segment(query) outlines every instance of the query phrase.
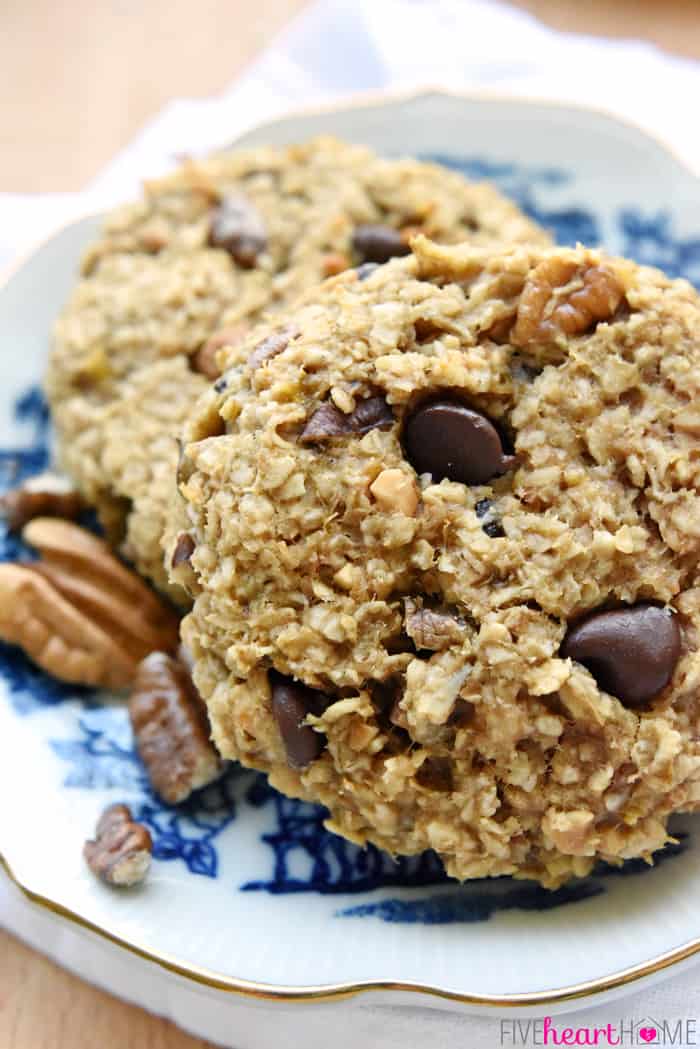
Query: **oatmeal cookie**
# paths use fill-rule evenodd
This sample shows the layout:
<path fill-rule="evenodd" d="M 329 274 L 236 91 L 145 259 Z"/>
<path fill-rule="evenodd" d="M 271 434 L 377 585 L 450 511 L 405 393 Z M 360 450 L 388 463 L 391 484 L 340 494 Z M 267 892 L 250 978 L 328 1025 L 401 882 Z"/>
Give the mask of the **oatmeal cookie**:
<path fill-rule="evenodd" d="M 688 283 L 595 251 L 517 247 L 498 254 L 416 238 L 411 258 L 390 261 L 363 280 L 353 270 L 335 277 L 274 327 L 223 353 L 224 376 L 200 401 L 187 427 L 179 485 L 184 507 L 179 544 L 186 553 L 173 572 L 191 588 L 195 603 L 182 628 L 221 754 L 267 772 L 275 788 L 328 806 L 329 828 L 360 844 L 370 841 L 396 855 L 436 849 L 450 874 L 459 879 L 505 874 L 537 879 L 550 888 L 590 871 L 598 859 L 649 858 L 668 841 L 667 816 L 700 804 L 700 298 Z"/>
<path fill-rule="evenodd" d="M 412 160 L 383 160 L 363 148 L 323 138 L 306 145 L 282 149 L 262 148 L 220 155 L 203 162 L 190 162 L 171 176 L 146 185 L 143 199 L 110 215 L 100 238 L 85 255 L 82 278 L 57 324 L 47 384 L 64 465 L 90 503 L 95 504 L 111 538 L 145 575 L 166 588 L 161 548 L 165 511 L 177 464 L 176 436 L 190 406 L 217 373 L 216 353 L 222 342 L 238 339 L 252 321 L 283 306 L 325 277 L 359 264 L 372 265 L 409 252 L 408 238 L 420 229 L 440 241 L 547 240 L 546 235 L 488 184 L 471 184 L 454 172 Z"/>

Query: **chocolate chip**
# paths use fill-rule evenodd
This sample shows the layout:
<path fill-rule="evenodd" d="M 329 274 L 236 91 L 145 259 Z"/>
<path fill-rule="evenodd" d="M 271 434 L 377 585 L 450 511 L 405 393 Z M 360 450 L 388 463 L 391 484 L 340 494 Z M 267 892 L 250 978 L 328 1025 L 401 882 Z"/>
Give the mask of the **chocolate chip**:
<path fill-rule="evenodd" d="M 510 470 L 515 464 L 515 458 L 504 453 L 499 433 L 489 419 L 456 400 L 433 401 L 419 408 L 408 418 L 404 433 L 404 445 L 408 459 L 418 474 L 430 473 L 436 483 L 444 478 L 470 485 L 482 484 Z"/>
<path fill-rule="evenodd" d="M 475 511 L 477 518 L 485 517 L 492 505 L 492 501 L 485 497 L 484 499 L 478 500 L 475 505 Z"/>
<path fill-rule="evenodd" d="M 469 724 L 474 718 L 476 711 L 475 705 L 469 701 L 462 698 L 458 697 L 450 714 L 447 720 L 447 725 L 457 728 L 461 728 Z"/>
<path fill-rule="evenodd" d="M 174 568 L 181 564 L 189 561 L 195 549 L 196 545 L 192 535 L 184 531 L 178 536 L 171 560 L 171 567 Z"/>
<path fill-rule="evenodd" d="M 499 519 L 494 519 L 487 522 L 481 527 L 485 534 L 491 538 L 498 538 L 505 537 L 506 534 Z"/>
<path fill-rule="evenodd" d="M 255 370 L 284 351 L 292 340 L 298 337 L 300 333 L 299 329 L 289 326 L 262 339 L 253 349 L 247 361 L 248 366 L 251 370 Z"/>
<path fill-rule="evenodd" d="M 366 399 L 358 404 L 352 413 L 344 414 L 332 404 L 326 403 L 320 406 L 307 422 L 299 438 L 301 443 L 311 443 L 349 434 L 364 434 L 375 428 L 386 428 L 392 425 L 394 421 L 393 413 L 382 396 L 375 396 Z"/>
<path fill-rule="evenodd" d="M 451 760 L 444 757 L 434 757 L 425 759 L 415 774 L 415 780 L 421 786 L 427 789 L 440 792 L 450 792 L 453 788 Z"/>
<path fill-rule="evenodd" d="M 392 725 L 403 730 L 408 731 L 409 726 L 406 711 L 402 708 L 401 703 L 403 695 L 399 694 L 394 701 L 389 710 L 389 720 Z"/>
<path fill-rule="evenodd" d="M 379 225 L 361 225 L 355 228 L 352 240 L 352 247 L 357 254 L 364 262 L 383 263 L 394 257 L 410 254 L 410 246 L 399 231 L 389 226 Z"/>
<path fill-rule="evenodd" d="M 634 708 L 645 705 L 662 691 L 670 681 L 680 656 L 681 646 L 680 631 L 675 616 L 667 609 L 644 603 L 622 609 L 593 613 L 569 629 L 560 649 L 561 655 L 580 662 L 590 671 L 601 689 L 618 698 L 625 706 Z"/>
<path fill-rule="evenodd" d="M 367 262 L 356 267 L 356 273 L 359 281 L 365 281 L 378 267 L 378 263 L 371 262 Z"/>
<path fill-rule="evenodd" d="M 325 737 L 303 722 L 309 714 L 320 715 L 329 703 L 322 693 L 272 671 L 269 676 L 272 694 L 272 712 L 280 732 L 286 750 L 288 763 L 292 768 L 301 769 L 306 767 L 320 756 L 326 745 Z"/>
<path fill-rule="evenodd" d="M 222 200 L 212 217 L 209 238 L 209 245 L 227 251 L 238 265 L 247 269 L 255 267 L 259 256 L 266 250 L 268 241 L 265 227 L 261 215 L 250 201 L 242 195 L 232 194 Z"/>

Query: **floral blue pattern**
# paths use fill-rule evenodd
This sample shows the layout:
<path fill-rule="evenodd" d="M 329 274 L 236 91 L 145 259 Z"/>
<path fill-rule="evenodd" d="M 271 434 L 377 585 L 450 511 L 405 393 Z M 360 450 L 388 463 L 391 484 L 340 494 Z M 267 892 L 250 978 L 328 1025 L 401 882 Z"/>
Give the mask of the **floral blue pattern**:
<path fill-rule="evenodd" d="M 608 877 L 638 873 L 646 865 L 632 862 L 619 871 L 604 869 L 591 878 L 549 894 L 533 884 L 516 884 L 507 878 L 450 889 L 440 863 L 433 853 L 395 860 L 373 847 L 363 850 L 325 830 L 323 808 L 284 797 L 272 789 L 264 776 L 232 766 L 220 780 L 176 807 L 165 806 L 152 792 L 133 745 L 127 713 L 123 707 L 104 702 L 92 691 L 63 685 L 34 668 L 17 649 L 0 644 L 0 672 L 16 715 L 34 715 L 64 702 L 76 710 L 67 738 L 51 738 L 52 753 L 67 766 L 63 784 L 70 789 L 109 791 L 129 801 L 136 817 L 152 830 L 155 857 L 162 862 L 182 862 L 190 873 L 207 878 L 222 877 L 218 840 L 244 812 L 254 812 L 267 829 L 261 836 L 269 856 L 266 870 L 252 873 L 238 888 L 246 892 L 354 894 L 395 887 L 403 895 L 369 900 L 335 912 L 344 918 L 372 916 L 388 922 L 438 923 L 484 921 L 500 910 L 552 909 L 600 894 Z M 493 180 L 535 219 L 552 230 L 559 243 L 599 243 L 601 227 L 595 214 L 572 201 L 568 205 L 553 206 L 552 199 L 562 200 L 572 178 L 565 170 L 528 168 L 476 158 L 432 157 L 473 177 Z M 661 266 L 673 276 L 683 275 L 700 286 L 700 238 L 680 236 L 667 212 L 644 214 L 624 208 L 615 219 L 625 253 L 642 262 Z M 15 420 L 27 439 L 20 447 L 0 449 L 0 492 L 45 468 L 49 461 L 49 413 L 41 391 L 34 386 L 16 401 Z M 0 560 L 27 559 L 32 554 L 0 525 Z M 665 849 L 662 861 L 681 854 L 686 841 Z M 430 887 L 432 892 L 415 897 L 416 890 Z"/>
<path fill-rule="evenodd" d="M 218 871 L 218 857 L 214 841 L 234 821 L 236 814 L 236 796 L 253 775 L 233 766 L 222 779 L 197 793 L 179 806 L 166 806 L 152 791 L 144 768 L 134 748 L 129 719 L 123 707 L 105 706 L 84 713 L 77 721 L 79 737 L 65 740 L 51 740 L 50 745 L 55 754 L 71 766 L 64 780 L 65 787 L 96 790 L 117 790 L 126 798 L 136 798 L 131 803 L 135 818 L 148 825 L 152 835 L 154 858 L 163 861 L 182 860 L 191 873 L 216 878 Z"/>
<path fill-rule="evenodd" d="M 497 185 L 503 193 L 513 199 L 527 215 L 550 231 L 558 244 L 575 245 L 578 241 L 594 247 L 600 243 L 600 231 L 596 216 L 590 211 L 574 204 L 562 208 L 554 208 L 546 203 L 547 194 L 566 186 L 573 181 L 571 174 L 562 169 L 552 168 L 533 168 L 515 164 L 491 162 L 482 158 L 455 158 L 450 155 L 438 154 L 425 158 L 457 170 L 470 179 L 487 180 Z"/>

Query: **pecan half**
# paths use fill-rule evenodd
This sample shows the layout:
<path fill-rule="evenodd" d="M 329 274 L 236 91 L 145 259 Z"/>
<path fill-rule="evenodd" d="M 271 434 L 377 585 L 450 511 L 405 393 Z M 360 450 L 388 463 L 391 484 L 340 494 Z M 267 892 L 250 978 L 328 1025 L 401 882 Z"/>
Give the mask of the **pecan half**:
<path fill-rule="evenodd" d="M 129 684 L 136 670 L 136 661 L 114 641 L 108 633 L 77 609 L 30 565 L 0 564 L 0 639 L 8 643 L 19 645 L 36 664 L 59 680 L 76 684 L 121 688 Z"/>
<path fill-rule="evenodd" d="M 31 478 L 19 487 L 4 494 L 0 499 L 0 514 L 5 517 L 10 531 L 19 531 L 29 521 L 38 516 L 49 516 L 74 520 L 84 508 L 84 503 L 78 492 L 69 481 L 55 474 L 43 473 Z"/>
<path fill-rule="evenodd" d="M 614 271 L 604 264 L 580 267 L 576 261 L 554 256 L 541 261 L 530 275 L 521 294 L 516 320 L 510 338 L 512 344 L 523 348 L 536 344 L 556 342 L 559 336 L 583 334 L 598 322 L 610 320 L 624 299 L 624 289 Z"/>
<path fill-rule="evenodd" d="M 174 611 L 165 605 L 139 578 L 115 559 L 104 542 L 75 524 L 52 518 L 36 518 L 25 526 L 22 537 L 42 554 L 42 560 L 25 564 L 0 564 L 0 639 L 20 646 L 33 661 L 58 679 L 71 683 L 121 689 L 132 682 L 139 661 L 153 649 L 174 650 L 178 643 L 178 619 Z"/>
<path fill-rule="evenodd" d="M 152 652 L 139 666 L 129 702 L 129 713 L 137 747 L 154 788 L 164 801 L 174 804 L 184 801 L 191 793 L 216 779 L 223 769 L 220 759 L 210 740 L 210 729 L 204 704 L 196 690 L 185 665 L 163 652 Z"/>
<path fill-rule="evenodd" d="M 449 613 L 422 607 L 422 603 L 411 598 L 404 598 L 405 614 L 405 631 L 412 639 L 418 649 L 439 651 L 462 642 L 465 636 L 465 626 Z"/>
<path fill-rule="evenodd" d="M 131 810 L 125 804 L 113 804 L 104 811 L 97 824 L 95 840 L 85 841 L 83 853 L 90 870 L 108 885 L 128 887 L 138 884 L 144 880 L 150 867 L 152 851 L 152 839 L 147 827 L 133 820 Z"/>
<path fill-rule="evenodd" d="M 352 413 L 345 414 L 330 403 L 324 403 L 317 409 L 307 422 L 299 438 L 301 443 L 313 443 L 348 434 L 364 434 L 375 428 L 387 428 L 394 423 L 394 415 L 383 396 L 373 396 L 359 403 Z"/>
<path fill-rule="evenodd" d="M 23 528 L 23 539 L 41 554 L 41 570 L 57 589 L 84 613 L 109 629 L 116 627 L 129 639 L 128 648 L 137 662 L 153 650 L 174 651 L 179 643 L 179 620 L 175 612 L 160 599 L 142 580 L 115 557 L 106 543 L 87 530 L 66 521 L 48 518 L 37 518 Z"/>

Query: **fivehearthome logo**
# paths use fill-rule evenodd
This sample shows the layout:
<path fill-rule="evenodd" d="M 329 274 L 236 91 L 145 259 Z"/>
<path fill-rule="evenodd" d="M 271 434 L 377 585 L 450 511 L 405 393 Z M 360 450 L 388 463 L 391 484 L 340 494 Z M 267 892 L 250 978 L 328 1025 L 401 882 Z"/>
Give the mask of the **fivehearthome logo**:
<path fill-rule="evenodd" d="M 595 1046 L 602 1047 L 643 1046 L 676 1047 L 682 1048 L 700 1045 L 696 1019 L 671 1020 L 648 1017 L 639 1020 L 620 1018 L 602 1026 L 574 1025 L 570 1021 L 556 1022 L 551 1016 L 537 1019 L 501 1019 L 500 1024 L 500 1046 L 538 1047 L 543 1046 Z"/>

